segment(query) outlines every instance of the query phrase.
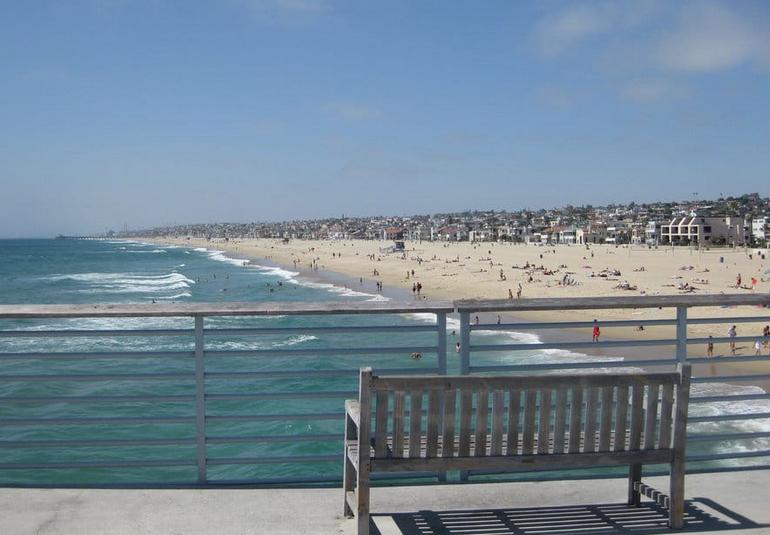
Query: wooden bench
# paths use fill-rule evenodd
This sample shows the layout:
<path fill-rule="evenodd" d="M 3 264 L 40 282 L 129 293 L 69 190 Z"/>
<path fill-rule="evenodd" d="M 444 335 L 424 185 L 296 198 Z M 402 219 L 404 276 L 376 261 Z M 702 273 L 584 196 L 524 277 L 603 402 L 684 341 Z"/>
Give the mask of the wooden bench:
<path fill-rule="evenodd" d="M 497 470 L 569 469 L 619 465 L 629 465 L 628 503 L 638 505 L 642 493 L 669 511 L 669 526 L 682 528 L 684 499 L 685 439 L 690 380 L 690 365 L 680 365 L 675 373 L 591 374 L 531 376 L 374 376 L 370 368 L 361 369 L 359 399 L 346 401 L 344 456 L 344 512 L 347 517 L 357 516 L 359 535 L 369 534 L 370 473 L 381 472 Z M 671 464 L 669 496 L 641 483 L 642 464 Z"/>

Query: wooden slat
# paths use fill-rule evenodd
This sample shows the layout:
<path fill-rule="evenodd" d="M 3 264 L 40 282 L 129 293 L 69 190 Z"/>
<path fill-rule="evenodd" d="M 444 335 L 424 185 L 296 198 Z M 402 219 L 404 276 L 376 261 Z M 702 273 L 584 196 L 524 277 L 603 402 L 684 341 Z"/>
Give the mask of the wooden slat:
<path fill-rule="evenodd" d="M 578 455 L 563 454 L 539 455 L 522 455 L 510 457 L 466 457 L 444 458 L 388 459 L 371 461 L 373 471 L 399 472 L 404 471 L 434 471 L 487 469 L 522 470 L 530 470 L 542 467 L 551 469 L 558 468 L 575 468 L 634 464 L 635 463 L 647 463 L 651 464 L 672 462 L 672 449 L 637 452 L 582 453 Z"/>
<path fill-rule="evenodd" d="M 647 399 L 645 414 L 645 424 L 643 448 L 646 450 L 655 448 L 655 437 L 657 414 L 658 405 L 659 385 L 657 384 L 652 384 L 648 386 Z"/>
<path fill-rule="evenodd" d="M 522 433 L 522 455 L 533 454 L 535 434 L 535 426 L 537 395 L 537 389 L 526 389 L 525 400 L 524 417 Z"/>
<path fill-rule="evenodd" d="M 492 430 L 490 448 L 490 455 L 494 456 L 502 454 L 503 419 L 505 405 L 504 392 L 500 390 L 496 390 L 493 392 L 492 415 Z"/>
<path fill-rule="evenodd" d="M 452 389 L 490 390 L 501 389 L 536 389 L 549 388 L 554 389 L 579 387 L 584 388 L 612 386 L 656 383 L 661 384 L 668 383 L 675 384 L 679 379 L 678 373 L 660 373 L 644 374 L 582 374 L 535 376 L 512 375 L 508 376 L 394 376 L 381 376 L 373 378 L 373 389 L 410 390 L 418 388 L 424 390 L 437 389 L 441 390 Z"/>
<path fill-rule="evenodd" d="M 538 435 L 537 454 L 547 454 L 549 448 L 550 426 L 551 404 L 551 389 L 543 389 L 540 394 L 540 406 L 538 428 Z"/>
<path fill-rule="evenodd" d="M 565 433 L 566 423 L 567 389 L 559 389 L 557 392 L 554 427 L 553 449 L 553 453 L 559 454 L 564 452 Z"/>
<path fill-rule="evenodd" d="M 393 456 L 397 458 L 403 457 L 404 437 L 404 425 L 403 421 L 404 415 L 404 391 L 397 391 L 394 393 L 393 422 Z"/>
<path fill-rule="evenodd" d="M 438 432 L 440 424 L 440 409 L 441 411 L 440 397 L 441 393 L 435 390 L 431 390 L 428 394 L 428 406 L 427 429 L 427 442 L 426 457 L 435 457 L 437 453 L 438 436 Z"/>
<path fill-rule="evenodd" d="M 599 440 L 599 452 L 607 452 L 610 448 L 610 434 L 612 427 L 612 415 L 614 388 L 612 387 L 603 387 L 601 396 L 602 400 L 600 425 Z"/>
<path fill-rule="evenodd" d="M 509 409 L 507 421 L 507 439 L 506 443 L 507 447 L 507 456 L 517 455 L 519 443 L 519 424 L 521 392 L 517 389 L 509 390 Z"/>
<path fill-rule="evenodd" d="M 644 417 L 643 406 L 643 402 L 644 388 L 639 385 L 632 386 L 631 413 L 631 420 L 629 437 L 628 450 L 633 451 L 639 450 L 641 445 L 641 437 Z"/>
<path fill-rule="evenodd" d="M 420 442 L 422 422 L 422 400 L 423 392 L 419 390 L 413 390 L 410 395 L 410 424 L 409 451 L 408 453 L 410 458 L 419 457 L 421 452 L 420 446 Z"/>
<path fill-rule="evenodd" d="M 671 447 L 672 428 L 673 386 L 666 384 L 662 388 L 659 429 L 659 448 L 666 448 Z"/>
<path fill-rule="evenodd" d="M 482 390 L 477 393 L 475 432 L 475 439 L 474 456 L 486 456 L 487 431 L 489 406 L 488 401 L 488 390 Z"/>
<path fill-rule="evenodd" d="M 465 389 L 461 391 L 460 425 L 459 446 L 459 450 L 458 454 L 462 457 L 469 456 L 470 452 L 471 421 L 472 413 L 472 408 L 473 390 Z"/>
<path fill-rule="evenodd" d="M 456 390 L 447 390 L 444 395 L 444 412 L 443 419 L 442 442 L 442 457 L 450 457 L 454 456 L 454 450 L 455 436 L 454 437 L 455 426 Z"/>
<path fill-rule="evenodd" d="M 376 410 L 375 433 L 375 456 L 378 458 L 383 458 L 387 456 L 388 415 L 388 391 L 376 391 Z"/>
<path fill-rule="evenodd" d="M 617 396 L 615 416 L 615 428 L 613 450 L 616 451 L 625 451 L 628 406 L 628 400 L 629 390 L 627 386 L 617 388 Z"/>
<path fill-rule="evenodd" d="M 586 407 L 585 426 L 583 452 L 594 452 L 596 444 L 597 414 L 598 408 L 598 389 L 594 388 L 590 388 L 587 390 L 586 401 Z"/>
<path fill-rule="evenodd" d="M 580 445 L 582 421 L 582 412 L 583 388 L 574 388 L 572 391 L 572 395 L 570 409 L 569 449 L 568 450 L 569 453 L 576 453 L 580 451 Z"/>

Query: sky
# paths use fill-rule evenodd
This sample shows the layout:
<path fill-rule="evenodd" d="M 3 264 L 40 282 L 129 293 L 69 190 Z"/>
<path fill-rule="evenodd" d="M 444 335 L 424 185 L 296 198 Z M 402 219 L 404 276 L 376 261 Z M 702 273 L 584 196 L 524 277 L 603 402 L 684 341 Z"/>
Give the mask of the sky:
<path fill-rule="evenodd" d="M 405 215 L 476 209 L 520 209 L 617 202 L 695 199 L 750 192 L 770 193 L 770 3 L 763 1 L 485 1 L 201 0 L 33 0 L 0 2 L 0 237 L 49 236 L 211 221 L 246 222 L 352 215 Z"/>

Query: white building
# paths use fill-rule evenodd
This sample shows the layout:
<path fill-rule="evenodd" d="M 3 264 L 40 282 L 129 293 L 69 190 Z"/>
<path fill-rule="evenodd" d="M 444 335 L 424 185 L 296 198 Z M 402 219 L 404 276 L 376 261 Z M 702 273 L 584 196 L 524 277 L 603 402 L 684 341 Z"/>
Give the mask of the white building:
<path fill-rule="evenodd" d="M 756 218 L 752 220 L 751 236 L 755 242 L 766 245 L 770 236 L 770 217 L 766 216 L 760 218 Z"/>
<path fill-rule="evenodd" d="M 674 218 L 669 222 L 661 225 L 660 238 L 660 244 L 667 245 L 689 245 L 693 244 L 710 245 L 743 245 L 748 242 L 749 228 L 745 219 L 737 217 L 710 217 L 686 216 Z"/>

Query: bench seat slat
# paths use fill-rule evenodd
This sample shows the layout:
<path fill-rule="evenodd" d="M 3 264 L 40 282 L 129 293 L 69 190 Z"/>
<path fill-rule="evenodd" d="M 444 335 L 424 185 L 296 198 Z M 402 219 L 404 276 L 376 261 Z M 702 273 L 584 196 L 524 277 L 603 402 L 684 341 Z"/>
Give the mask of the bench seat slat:
<path fill-rule="evenodd" d="M 462 456 L 467 456 L 470 454 L 471 432 L 472 405 L 473 395 L 473 391 L 467 388 L 462 390 L 460 395 L 461 401 L 459 455 Z"/>
<path fill-rule="evenodd" d="M 519 442 L 519 421 L 521 394 L 518 389 L 513 389 L 509 391 L 509 408 L 507 430 L 507 455 L 515 455 L 518 450 Z"/>
<path fill-rule="evenodd" d="M 603 452 L 609 451 L 610 447 L 610 433 L 612 426 L 612 416 L 614 389 L 613 387 L 603 387 L 601 393 L 601 413 L 598 451 Z"/>
<path fill-rule="evenodd" d="M 586 394 L 585 439 L 583 452 L 594 452 L 596 448 L 594 437 L 595 438 L 597 426 L 597 413 L 599 393 L 598 388 L 588 388 Z"/>
<path fill-rule="evenodd" d="M 410 437 L 421 435 L 422 419 L 422 399 L 423 393 L 419 390 L 413 390 L 410 394 Z M 410 458 L 419 457 L 421 452 L 419 443 L 415 441 L 414 443 L 410 441 L 409 446 L 408 455 Z"/>
<path fill-rule="evenodd" d="M 454 454 L 455 434 L 455 407 L 457 394 L 455 390 L 447 390 L 444 396 L 444 409 L 442 439 L 442 443 L 448 446 L 442 448 L 442 456 L 451 458 Z"/>
<path fill-rule="evenodd" d="M 488 391 L 482 390 L 477 393 L 477 403 L 475 427 L 475 433 L 474 456 L 486 456 L 488 416 L 489 406 Z"/>
<path fill-rule="evenodd" d="M 493 392 L 492 407 L 492 431 L 490 447 L 490 455 L 493 456 L 501 455 L 502 451 L 503 425 L 503 416 L 505 408 L 505 403 L 504 392 L 501 390 L 496 390 Z"/>
<path fill-rule="evenodd" d="M 404 445 L 404 424 L 403 420 L 404 416 L 404 400 L 405 396 L 403 391 L 396 391 L 393 396 L 394 401 L 393 412 L 393 455 L 398 458 L 403 457 Z"/>

